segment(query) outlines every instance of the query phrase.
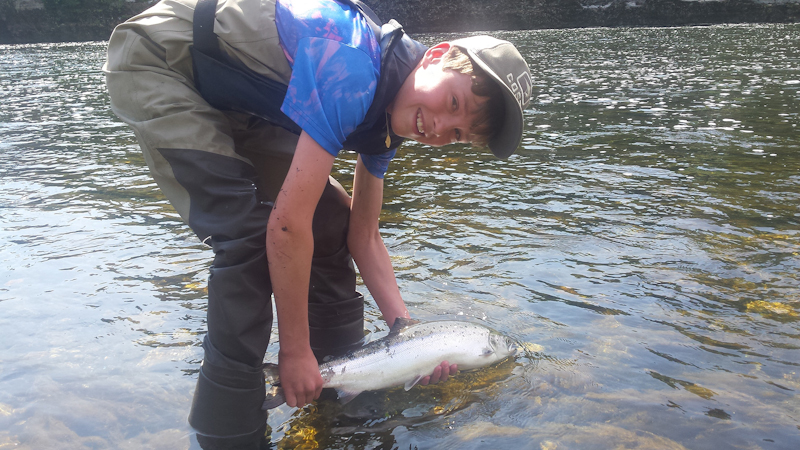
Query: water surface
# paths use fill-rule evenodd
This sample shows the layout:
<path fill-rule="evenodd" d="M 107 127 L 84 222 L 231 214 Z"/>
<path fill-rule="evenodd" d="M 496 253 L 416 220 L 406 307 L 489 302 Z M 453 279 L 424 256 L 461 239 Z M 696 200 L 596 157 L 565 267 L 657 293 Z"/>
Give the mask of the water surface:
<path fill-rule="evenodd" d="M 459 318 L 485 323 L 517 339 L 525 351 L 516 360 L 436 386 L 366 394 L 344 407 L 326 400 L 301 411 L 283 406 L 271 415 L 272 439 L 278 448 L 705 448 L 790 449 L 800 444 L 800 158 L 797 124 L 800 111 L 800 25 L 694 27 L 690 28 L 554 30 L 496 33 L 516 43 L 531 64 L 536 89 L 522 150 L 504 162 L 465 146 L 435 149 L 415 144 L 405 145 L 387 175 L 383 230 L 404 296 L 415 318 Z M 211 254 L 179 219 L 150 178 L 131 132 L 110 113 L 101 72 L 105 42 L 0 47 L 0 404 L 0 448 L 47 449 L 197 449 L 186 419 L 202 354 L 206 280 Z M 372 302 L 366 316 L 371 340 L 387 332 Z M 347 186 L 354 160 L 346 156 L 336 167 L 337 177 Z M 424 35 L 429 44 L 451 35 Z M 266 358 L 275 361 L 278 345 L 272 344 Z"/>

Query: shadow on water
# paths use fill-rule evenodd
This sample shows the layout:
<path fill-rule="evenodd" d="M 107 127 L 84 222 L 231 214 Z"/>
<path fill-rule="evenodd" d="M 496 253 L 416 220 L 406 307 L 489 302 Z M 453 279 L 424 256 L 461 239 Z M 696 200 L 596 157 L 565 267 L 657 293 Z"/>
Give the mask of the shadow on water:
<path fill-rule="evenodd" d="M 790 449 L 800 442 L 800 270 L 800 143 L 797 132 L 800 112 L 798 25 L 695 27 L 691 28 L 552 30 L 496 33 L 516 43 L 531 64 L 536 89 L 521 150 L 506 161 L 496 160 L 487 152 L 456 146 L 437 150 L 414 144 L 404 146 L 386 176 L 382 231 L 412 316 L 425 320 L 458 315 L 484 323 L 517 339 L 526 352 L 516 360 L 430 387 L 367 393 L 345 406 L 329 399 L 302 410 L 280 407 L 269 417 L 273 441 L 278 448 L 761 448 Z M 101 72 L 104 42 L 0 47 L 0 282 L 0 448 L 197 448 L 185 421 L 201 358 L 209 251 L 185 227 L 149 177 L 131 132 L 110 113 Z M 370 301 L 366 314 L 368 336 L 387 333 L 379 312 Z M 351 155 L 339 159 L 335 173 L 346 186 L 355 161 Z M 276 335 L 266 357 L 277 360 Z M 451 35 L 425 35 L 429 44 Z"/>

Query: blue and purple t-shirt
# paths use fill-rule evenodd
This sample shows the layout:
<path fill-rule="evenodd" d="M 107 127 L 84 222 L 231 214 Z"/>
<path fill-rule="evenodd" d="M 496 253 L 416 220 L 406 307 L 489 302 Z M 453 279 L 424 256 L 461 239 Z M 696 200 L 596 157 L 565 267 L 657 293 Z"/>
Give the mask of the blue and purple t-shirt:
<path fill-rule="evenodd" d="M 380 74 L 380 46 L 367 22 L 356 10 L 332 0 L 278 0 L 276 6 L 276 19 L 281 44 L 292 69 L 292 75 L 281 110 L 327 151 L 334 156 L 338 155 L 347 136 L 363 121 L 372 102 Z M 396 151 L 375 155 L 362 155 L 362 160 L 371 174 L 382 179 Z"/>

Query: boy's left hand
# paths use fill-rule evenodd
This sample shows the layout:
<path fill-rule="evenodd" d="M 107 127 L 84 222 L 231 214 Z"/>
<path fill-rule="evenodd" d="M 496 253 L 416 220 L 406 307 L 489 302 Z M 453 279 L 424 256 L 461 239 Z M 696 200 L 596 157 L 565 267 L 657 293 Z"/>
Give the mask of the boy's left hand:
<path fill-rule="evenodd" d="M 450 365 L 447 361 L 443 361 L 440 365 L 435 368 L 432 374 L 421 379 L 418 384 L 422 385 L 435 384 L 441 381 L 445 381 L 451 376 L 456 375 L 458 368 L 457 364 Z"/>

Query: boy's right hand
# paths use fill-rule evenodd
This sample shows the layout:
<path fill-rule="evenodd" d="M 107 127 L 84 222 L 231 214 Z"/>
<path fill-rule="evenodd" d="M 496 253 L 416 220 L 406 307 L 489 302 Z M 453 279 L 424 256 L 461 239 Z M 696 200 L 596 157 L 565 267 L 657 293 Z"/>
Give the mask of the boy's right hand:
<path fill-rule="evenodd" d="M 306 351 L 302 351 L 297 354 L 279 351 L 279 361 L 278 365 L 281 385 L 286 399 L 286 404 L 292 407 L 301 407 L 310 403 L 315 399 L 319 397 L 322 389 L 323 382 L 315 356 L 309 346 Z"/>

